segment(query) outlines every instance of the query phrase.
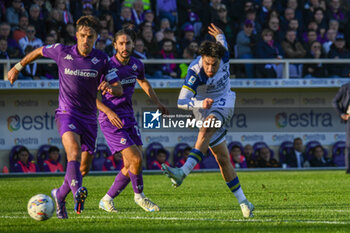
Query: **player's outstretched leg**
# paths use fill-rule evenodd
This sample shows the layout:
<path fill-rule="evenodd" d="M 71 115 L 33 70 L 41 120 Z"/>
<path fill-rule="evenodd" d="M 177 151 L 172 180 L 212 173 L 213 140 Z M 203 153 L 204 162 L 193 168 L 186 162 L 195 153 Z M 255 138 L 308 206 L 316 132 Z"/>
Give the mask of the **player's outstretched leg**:
<path fill-rule="evenodd" d="M 175 188 L 181 185 L 186 176 L 191 172 L 196 165 L 198 163 L 202 160 L 203 156 L 202 152 L 196 149 L 192 149 L 190 153 L 188 158 L 185 163 L 181 168 L 172 168 L 166 165 L 167 164 L 162 164 L 162 169 L 165 174 L 169 177 Z"/>
<path fill-rule="evenodd" d="M 238 178 L 230 161 L 229 157 L 229 153 L 225 141 L 217 145 L 210 148 L 219 165 L 222 175 L 228 187 L 237 199 L 241 209 L 244 218 L 253 217 L 254 205 L 248 201 L 244 194 L 242 189 Z"/>
<path fill-rule="evenodd" d="M 125 188 L 130 182 L 130 178 L 122 173 L 127 173 L 127 169 L 123 168 L 118 174 L 116 177 L 114 182 L 104 197 L 100 200 L 99 204 L 99 208 L 107 212 L 117 212 L 117 210 L 114 205 L 113 199 L 119 195 Z"/>

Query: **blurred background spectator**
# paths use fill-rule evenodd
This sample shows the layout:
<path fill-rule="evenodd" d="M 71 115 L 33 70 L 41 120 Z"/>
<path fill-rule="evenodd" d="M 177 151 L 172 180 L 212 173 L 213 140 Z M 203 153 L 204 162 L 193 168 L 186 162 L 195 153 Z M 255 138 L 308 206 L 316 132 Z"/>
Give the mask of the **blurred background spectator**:
<path fill-rule="evenodd" d="M 247 168 L 247 166 L 245 156 L 242 155 L 242 152 L 240 147 L 236 145 L 232 147 L 230 151 L 230 158 L 231 164 L 232 164 L 234 168 Z"/>
<path fill-rule="evenodd" d="M 281 46 L 285 53 L 285 58 L 291 58 L 289 59 L 298 58 L 304 58 L 306 54 L 306 52 L 303 46 L 297 39 L 296 35 L 296 31 L 292 30 L 287 30 L 284 40 L 282 42 Z M 290 77 L 293 78 L 298 78 L 302 77 L 302 64 L 291 64 L 289 65 L 290 73 Z"/>
<path fill-rule="evenodd" d="M 169 162 L 167 160 L 167 151 L 164 149 L 159 149 L 157 152 L 155 160 L 151 162 L 151 166 L 150 169 L 153 170 L 161 170 L 161 164 L 165 163 L 166 165 L 170 166 Z"/>
<path fill-rule="evenodd" d="M 32 158 L 30 155 L 29 150 L 25 147 L 24 146 L 20 148 L 18 152 L 18 160 L 14 165 L 14 172 L 31 173 L 35 173 L 39 171 L 38 166 L 30 159 Z"/>
<path fill-rule="evenodd" d="M 254 157 L 253 156 L 253 152 L 254 152 L 253 148 L 251 144 L 246 144 L 244 147 L 243 151 L 243 155 L 245 156 L 246 163 L 248 168 L 252 168 L 256 167 L 256 162 Z"/>
<path fill-rule="evenodd" d="M 190 147 L 186 147 L 184 150 L 184 152 L 182 157 L 177 164 L 174 165 L 177 167 L 181 167 L 185 164 L 186 160 L 187 160 L 192 148 Z M 197 163 L 193 169 L 193 170 L 197 170 L 200 169 L 200 163 Z"/>
<path fill-rule="evenodd" d="M 274 37 L 273 31 L 269 29 L 264 29 L 261 34 L 262 40 L 261 40 L 257 43 L 255 51 L 256 51 L 255 57 L 257 58 L 276 59 L 281 59 L 283 56 L 283 51 L 279 43 L 275 41 L 274 40 L 273 35 Z M 282 76 L 282 64 L 258 64 L 260 65 L 256 65 L 257 69 L 257 74 L 255 74 L 259 77 L 266 78 L 281 78 Z"/>
<path fill-rule="evenodd" d="M 336 36 L 334 43 L 330 46 L 330 50 L 328 54 L 328 58 L 339 59 L 346 59 L 350 58 L 350 54 L 349 50 L 345 47 L 346 44 L 344 35 L 340 33 Z M 346 64 L 342 63 L 344 64 L 329 64 L 328 67 L 329 74 L 330 76 L 339 77 L 349 77 L 350 65 Z"/>
<path fill-rule="evenodd" d="M 333 166 L 332 160 L 329 158 L 325 156 L 325 149 L 320 145 L 316 146 L 312 149 L 312 157 L 310 161 L 310 166 L 313 167 L 326 167 Z"/>
<path fill-rule="evenodd" d="M 323 78 L 327 77 L 328 72 L 327 71 L 325 65 L 324 65 L 321 63 L 315 64 L 317 63 L 313 63 L 311 64 L 304 64 L 303 67 L 303 76 L 304 78 L 323 77 Z M 313 41 L 310 46 L 310 49 L 306 57 L 307 58 L 311 58 L 315 59 L 324 58 L 324 56 L 322 50 L 321 43 L 317 41 Z"/>
<path fill-rule="evenodd" d="M 46 172 L 63 172 L 64 170 L 62 165 L 59 160 L 60 160 L 59 148 L 55 146 L 51 146 L 48 152 L 48 159 L 44 161 L 43 166 L 43 171 Z"/>
<path fill-rule="evenodd" d="M 281 167 L 281 166 L 277 160 L 273 158 L 271 158 L 271 153 L 269 148 L 265 147 L 264 147 L 259 150 L 259 155 L 257 159 L 257 167 L 262 168 L 272 168 Z"/>
<path fill-rule="evenodd" d="M 301 138 L 295 138 L 293 142 L 293 149 L 291 152 L 291 153 L 286 154 L 285 161 L 288 167 L 297 168 L 301 168 L 308 164 L 307 157 L 304 152 L 304 146 Z"/>
<path fill-rule="evenodd" d="M 116 153 L 107 157 L 104 162 L 102 169 L 102 171 L 113 171 L 118 170 L 120 171 L 124 166 L 122 154 L 120 152 L 116 152 Z"/>

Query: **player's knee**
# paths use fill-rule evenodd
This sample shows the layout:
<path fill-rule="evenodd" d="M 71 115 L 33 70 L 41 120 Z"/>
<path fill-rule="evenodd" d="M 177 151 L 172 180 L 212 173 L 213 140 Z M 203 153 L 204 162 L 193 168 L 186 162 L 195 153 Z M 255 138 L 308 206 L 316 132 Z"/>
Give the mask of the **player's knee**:
<path fill-rule="evenodd" d="M 134 166 L 139 166 L 137 167 L 142 166 L 142 156 L 140 155 L 136 155 L 138 156 L 134 156 L 132 160 L 132 162 Z"/>

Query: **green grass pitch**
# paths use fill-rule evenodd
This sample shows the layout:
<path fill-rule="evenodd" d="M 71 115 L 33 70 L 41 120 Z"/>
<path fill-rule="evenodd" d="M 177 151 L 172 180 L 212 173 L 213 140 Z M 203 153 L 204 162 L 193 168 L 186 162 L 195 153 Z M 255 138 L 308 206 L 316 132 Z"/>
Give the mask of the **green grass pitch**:
<path fill-rule="evenodd" d="M 239 172 L 240 182 L 247 197 L 255 206 L 255 217 L 250 219 L 244 219 L 235 198 L 229 191 L 219 173 L 196 173 L 189 176 L 179 188 L 175 189 L 171 187 L 170 180 L 163 175 L 144 175 L 145 194 L 161 207 L 161 212 L 151 213 L 145 212 L 133 202 L 133 194 L 131 184 L 114 200 L 119 213 L 108 213 L 98 209 L 98 203 L 100 199 L 106 192 L 114 180 L 114 176 L 87 176 L 84 180 L 84 184 L 88 189 L 89 195 L 86 201 L 84 212 L 80 215 L 76 215 L 73 210 L 73 198 L 71 193 L 67 198 L 68 220 L 59 220 L 54 216 L 46 221 L 38 222 L 30 218 L 26 209 L 27 203 L 31 196 L 41 193 L 49 195 L 52 188 L 60 186 L 63 181 L 63 177 L 40 177 L 0 178 L 0 232 L 91 232 L 95 233 L 104 232 L 164 232 L 168 233 L 189 232 L 207 233 L 214 232 L 350 232 L 350 193 L 349 176 L 342 171 L 321 171 L 279 172 Z"/>

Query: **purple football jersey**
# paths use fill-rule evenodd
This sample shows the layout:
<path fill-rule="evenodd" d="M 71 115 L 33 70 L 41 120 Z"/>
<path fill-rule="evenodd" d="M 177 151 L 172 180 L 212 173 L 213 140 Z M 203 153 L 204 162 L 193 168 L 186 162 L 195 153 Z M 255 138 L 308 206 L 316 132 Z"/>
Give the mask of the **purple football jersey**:
<path fill-rule="evenodd" d="M 102 102 L 117 114 L 124 124 L 124 128 L 125 127 L 131 126 L 136 124 L 136 122 L 132 105 L 132 95 L 133 95 L 136 82 L 136 79 L 142 80 L 145 76 L 144 66 L 142 62 L 134 57 L 130 57 L 129 63 L 126 65 L 121 64 L 114 55 L 111 60 L 115 65 L 117 75 L 123 88 L 123 95 L 119 97 L 113 96 L 108 93 L 102 96 Z M 108 119 L 107 115 L 99 110 L 99 122 L 107 121 Z"/>
<path fill-rule="evenodd" d="M 113 83 L 119 80 L 114 70 L 110 66 L 112 63 L 106 54 L 96 49 L 93 49 L 88 56 L 84 57 L 79 54 L 77 49 L 77 45 L 71 46 L 66 46 L 59 44 L 54 44 L 43 47 L 43 55 L 52 59 L 55 60 L 58 66 L 59 78 L 59 105 L 56 111 L 58 113 L 63 113 L 72 115 L 84 120 L 91 120 L 96 121 L 96 114 L 97 110 L 96 105 L 97 89 L 99 84 L 104 80 L 109 81 L 109 83 Z"/>

